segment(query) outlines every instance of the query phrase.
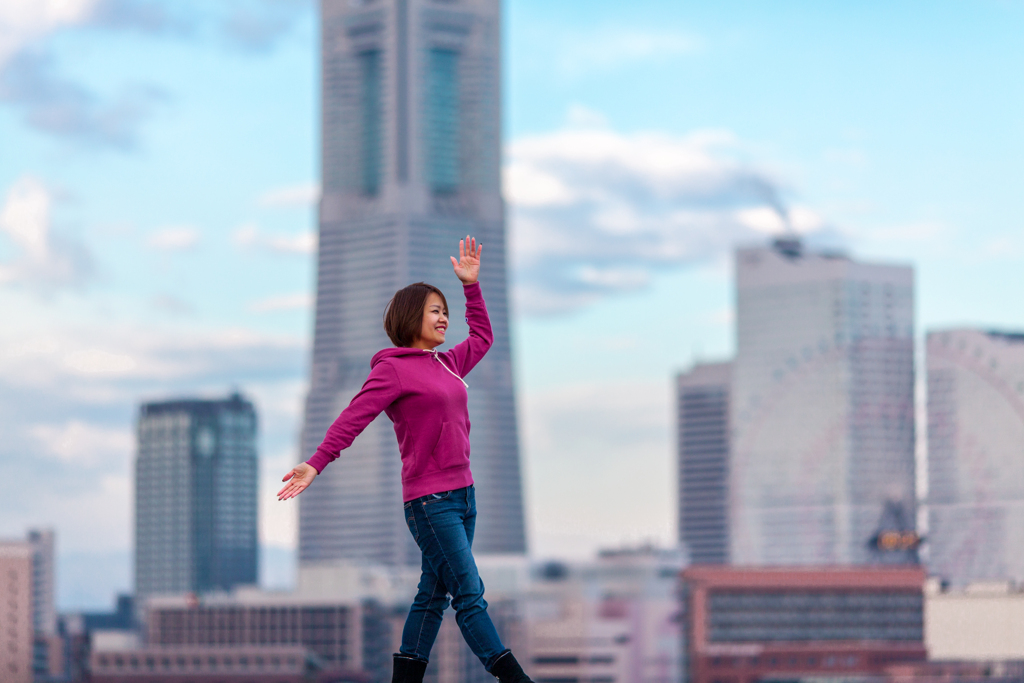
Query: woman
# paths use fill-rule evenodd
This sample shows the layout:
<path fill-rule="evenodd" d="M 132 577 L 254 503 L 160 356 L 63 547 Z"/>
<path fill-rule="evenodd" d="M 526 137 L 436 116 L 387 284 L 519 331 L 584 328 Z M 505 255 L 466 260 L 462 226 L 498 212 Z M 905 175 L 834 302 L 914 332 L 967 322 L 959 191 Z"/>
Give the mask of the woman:
<path fill-rule="evenodd" d="M 298 496 L 382 410 L 393 421 L 401 455 L 404 510 L 408 526 L 422 552 L 422 576 L 403 631 L 400 652 L 394 655 L 393 683 L 421 682 L 450 596 L 463 637 L 487 670 L 502 683 L 532 683 L 510 651 L 503 646 L 488 613 L 482 585 L 471 551 L 476 519 L 475 492 L 471 475 L 467 384 L 463 379 L 482 358 L 494 340 L 478 281 L 482 246 L 468 236 L 459 243 L 459 261 L 451 256 L 454 272 L 464 285 L 470 337 L 443 354 L 435 349 L 444 343 L 448 320 L 447 302 L 439 289 L 424 283 L 409 285 L 394 295 L 384 316 L 384 328 L 396 348 L 383 349 L 371 359 L 371 371 L 363 387 L 330 428 L 314 455 L 282 478 L 288 484 L 277 493 L 280 501 Z"/>

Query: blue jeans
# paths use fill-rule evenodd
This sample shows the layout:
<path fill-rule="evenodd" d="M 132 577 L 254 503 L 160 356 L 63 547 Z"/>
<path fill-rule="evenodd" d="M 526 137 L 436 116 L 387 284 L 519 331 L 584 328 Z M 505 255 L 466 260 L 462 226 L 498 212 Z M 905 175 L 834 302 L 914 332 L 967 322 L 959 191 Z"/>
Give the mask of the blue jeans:
<path fill-rule="evenodd" d="M 473 485 L 465 488 L 429 495 L 404 503 L 406 521 L 422 553 L 422 573 L 417 592 L 404 627 L 400 653 L 426 661 L 439 630 L 444 612 L 450 601 L 456 612 L 456 621 L 468 645 L 487 670 L 506 651 L 488 614 L 483 585 L 471 551 L 476 519 L 475 491 Z"/>

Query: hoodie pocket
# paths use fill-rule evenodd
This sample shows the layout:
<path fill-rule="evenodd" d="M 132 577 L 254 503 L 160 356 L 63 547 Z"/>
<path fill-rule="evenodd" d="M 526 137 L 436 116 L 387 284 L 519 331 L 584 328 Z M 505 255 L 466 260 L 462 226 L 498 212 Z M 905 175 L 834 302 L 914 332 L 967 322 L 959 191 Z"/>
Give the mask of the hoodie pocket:
<path fill-rule="evenodd" d="M 444 422 L 437 442 L 432 454 L 432 458 L 439 469 L 444 469 L 461 466 L 468 464 L 468 442 L 453 423 Z"/>

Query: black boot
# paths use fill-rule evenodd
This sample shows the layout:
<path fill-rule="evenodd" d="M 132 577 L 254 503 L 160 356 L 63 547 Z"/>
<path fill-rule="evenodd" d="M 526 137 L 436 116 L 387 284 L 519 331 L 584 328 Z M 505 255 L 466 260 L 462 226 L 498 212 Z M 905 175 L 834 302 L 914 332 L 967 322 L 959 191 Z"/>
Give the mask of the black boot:
<path fill-rule="evenodd" d="M 511 651 L 506 651 L 491 666 L 490 673 L 498 679 L 499 683 L 533 683 L 532 681 L 523 670 Z"/>
<path fill-rule="evenodd" d="M 393 672 L 392 683 L 422 683 L 428 662 L 406 655 L 397 653 L 393 655 Z"/>

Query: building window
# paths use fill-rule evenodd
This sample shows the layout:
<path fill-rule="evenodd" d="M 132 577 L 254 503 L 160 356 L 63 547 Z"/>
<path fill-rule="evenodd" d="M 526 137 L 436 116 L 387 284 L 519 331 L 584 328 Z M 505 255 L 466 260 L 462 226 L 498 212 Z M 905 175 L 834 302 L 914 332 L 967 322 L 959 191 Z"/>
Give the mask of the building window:
<path fill-rule="evenodd" d="M 362 134 L 361 139 L 361 156 L 360 182 L 362 192 L 368 195 L 376 195 L 379 190 L 381 174 L 382 149 L 382 123 L 383 113 L 382 109 L 381 86 L 382 74 L 381 53 L 378 49 L 359 53 L 358 58 L 360 77 L 362 110 L 361 117 Z"/>
<path fill-rule="evenodd" d="M 428 184 L 434 192 L 442 193 L 455 192 L 459 182 L 459 107 L 458 52 L 446 49 L 431 49 L 428 54 L 427 132 Z"/>

